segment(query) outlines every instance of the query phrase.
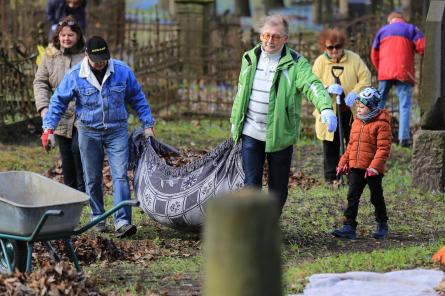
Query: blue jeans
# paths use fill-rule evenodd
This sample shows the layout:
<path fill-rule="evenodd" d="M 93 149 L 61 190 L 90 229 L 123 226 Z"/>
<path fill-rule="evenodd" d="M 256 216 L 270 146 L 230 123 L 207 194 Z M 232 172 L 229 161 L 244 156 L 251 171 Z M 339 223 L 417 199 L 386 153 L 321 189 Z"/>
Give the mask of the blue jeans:
<path fill-rule="evenodd" d="M 128 154 L 128 136 L 127 127 L 123 128 L 108 130 L 97 130 L 81 127 L 78 128 L 78 137 L 81 156 L 84 172 L 86 191 L 90 198 L 91 213 L 92 219 L 104 213 L 103 192 L 102 182 L 104 177 L 102 173 L 104 157 L 104 151 L 106 151 L 111 170 L 114 201 L 114 207 L 120 202 L 131 198 L 128 178 L 127 174 Z M 117 229 L 126 224 L 131 224 L 131 207 L 123 207 L 115 213 L 115 228 Z"/>
<path fill-rule="evenodd" d="M 280 214 L 287 199 L 288 193 L 288 187 L 289 173 L 291 164 L 293 149 L 292 145 L 280 151 L 269 153 L 265 153 L 265 142 L 243 135 L 242 140 L 242 155 L 243 167 L 245 175 L 245 185 L 255 187 L 260 189 L 262 186 L 263 168 L 266 157 L 267 157 L 269 174 L 268 183 L 269 191 L 275 195 L 278 199 Z"/>
<path fill-rule="evenodd" d="M 379 92 L 381 93 L 382 99 L 380 103 L 380 107 L 384 108 L 390 89 L 395 84 L 397 96 L 399 101 L 399 125 L 398 138 L 399 142 L 402 140 L 410 140 L 410 113 L 411 101 L 413 89 L 412 85 L 401 81 L 395 80 L 380 80 L 379 83 Z"/>

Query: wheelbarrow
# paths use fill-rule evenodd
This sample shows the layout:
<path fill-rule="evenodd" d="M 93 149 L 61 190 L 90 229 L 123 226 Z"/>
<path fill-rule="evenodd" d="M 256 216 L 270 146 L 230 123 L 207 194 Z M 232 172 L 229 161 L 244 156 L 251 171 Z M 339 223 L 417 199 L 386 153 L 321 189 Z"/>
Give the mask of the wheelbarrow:
<path fill-rule="evenodd" d="M 63 240 L 69 252 L 70 259 L 79 273 L 82 271 L 71 240 L 71 236 L 80 234 L 88 230 L 124 206 L 138 206 L 138 201 L 124 201 L 97 217 L 89 223 L 75 230 L 79 222 L 83 206 L 90 199 L 86 194 L 35 173 L 23 171 L 0 172 L 0 273 L 12 272 L 16 269 L 27 272 L 31 272 L 32 252 L 34 243 L 40 241 L 45 245 L 54 261 L 60 261 L 60 257 L 51 244 L 50 240 Z"/>

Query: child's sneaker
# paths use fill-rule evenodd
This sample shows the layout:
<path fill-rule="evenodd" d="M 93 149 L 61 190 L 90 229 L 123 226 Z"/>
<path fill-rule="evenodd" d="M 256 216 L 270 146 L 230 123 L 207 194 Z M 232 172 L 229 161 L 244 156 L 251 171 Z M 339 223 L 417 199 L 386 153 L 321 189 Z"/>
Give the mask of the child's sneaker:
<path fill-rule="evenodd" d="M 332 233 L 333 235 L 337 237 L 351 239 L 355 239 L 356 237 L 356 227 L 354 227 L 348 224 L 344 224 L 341 228 L 335 229 Z"/>
<path fill-rule="evenodd" d="M 377 223 L 375 232 L 373 233 L 373 237 L 376 239 L 382 239 L 387 237 L 388 235 L 388 225 L 386 221 L 382 222 L 379 222 Z"/>

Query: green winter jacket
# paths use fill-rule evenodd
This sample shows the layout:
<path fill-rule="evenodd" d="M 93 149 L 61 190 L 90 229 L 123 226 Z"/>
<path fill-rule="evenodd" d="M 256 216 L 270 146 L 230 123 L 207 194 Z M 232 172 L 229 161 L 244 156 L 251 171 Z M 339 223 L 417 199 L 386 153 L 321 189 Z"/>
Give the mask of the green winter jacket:
<path fill-rule="evenodd" d="M 274 152 L 282 150 L 296 143 L 299 137 L 300 117 L 302 99 L 302 95 L 312 102 L 319 111 L 332 108 L 331 99 L 320 80 L 312 73 L 312 67 L 308 61 L 286 45 L 284 45 L 282 52 L 273 80 L 270 92 L 267 120 L 266 137 L 266 152 Z M 239 140 L 242 134 L 243 125 L 248 106 L 258 60 L 261 53 L 261 44 L 258 45 L 243 55 L 241 69 L 239 77 L 238 90 L 233 105 L 230 121 L 232 125 L 232 135 L 235 142 Z"/>

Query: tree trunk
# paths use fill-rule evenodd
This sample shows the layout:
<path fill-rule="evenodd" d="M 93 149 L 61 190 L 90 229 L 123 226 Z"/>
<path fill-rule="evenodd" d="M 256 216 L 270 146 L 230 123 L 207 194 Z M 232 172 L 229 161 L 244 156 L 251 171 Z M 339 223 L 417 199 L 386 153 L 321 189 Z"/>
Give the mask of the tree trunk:
<path fill-rule="evenodd" d="M 412 17 L 420 22 L 416 23 L 416 25 L 421 25 L 423 26 L 426 20 L 429 4 L 430 1 L 428 0 L 421 1 L 411 0 L 411 4 L 410 9 L 411 7 L 411 13 Z"/>
<path fill-rule="evenodd" d="M 251 13 L 249 1 L 245 0 L 235 0 L 235 15 L 240 16 L 251 16 Z"/>

